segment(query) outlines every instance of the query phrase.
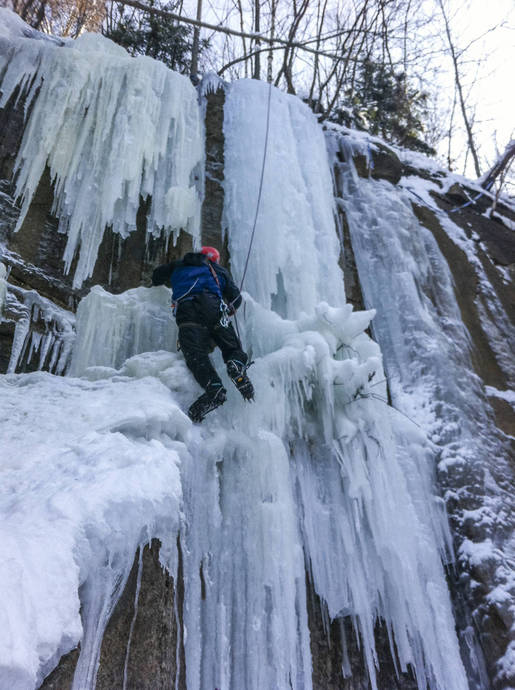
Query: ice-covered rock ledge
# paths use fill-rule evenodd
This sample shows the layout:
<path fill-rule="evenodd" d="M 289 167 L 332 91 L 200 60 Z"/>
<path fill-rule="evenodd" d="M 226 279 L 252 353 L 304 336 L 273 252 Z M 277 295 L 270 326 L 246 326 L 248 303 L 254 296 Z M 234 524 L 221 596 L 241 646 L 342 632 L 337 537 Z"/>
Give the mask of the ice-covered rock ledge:
<path fill-rule="evenodd" d="M 97 380 L 63 378 L 44 373 L 4 376 L 0 381 L 0 414 L 2 418 L 2 494 L 0 499 L 2 556 L 0 570 L 2 641 L 0 648 L 0 684 L 6 688 L 36 688 L 62 655 L 81 642 L 83 653 L 77 672 L 75 688 L 92 687 L 102 636 L 114 604 L 128 576 L 137 549 L 155 537 L 175 546 L 181 500 L 180 461 L 187 453 L 186 440 L 190 424 L 169 389 L 184 378 L 184 364 L 171 353 L 155 353 L 151 367 L 144 356 L 132 366 L 133 377 L 121 371 Z M 154 371 L 157 361 L 166 378 L 168 386 L 149 374 Z M 174 574 L 174 564 L 170 561 L 167 565 Z"/>

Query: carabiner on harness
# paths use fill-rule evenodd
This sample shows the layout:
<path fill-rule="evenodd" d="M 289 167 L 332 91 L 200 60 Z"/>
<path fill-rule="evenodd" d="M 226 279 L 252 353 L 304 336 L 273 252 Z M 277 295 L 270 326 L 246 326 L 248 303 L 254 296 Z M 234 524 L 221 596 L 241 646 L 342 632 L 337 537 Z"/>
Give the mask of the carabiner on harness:
<path fill-rule="evenodd" d="M 230 314 L 229 309 L 226 303 L 222 299 L 220 302 L 220 309 L 221 315 L 219 323 L 223 328 L 227 328 L 230 324 L 229 318 Z"/>

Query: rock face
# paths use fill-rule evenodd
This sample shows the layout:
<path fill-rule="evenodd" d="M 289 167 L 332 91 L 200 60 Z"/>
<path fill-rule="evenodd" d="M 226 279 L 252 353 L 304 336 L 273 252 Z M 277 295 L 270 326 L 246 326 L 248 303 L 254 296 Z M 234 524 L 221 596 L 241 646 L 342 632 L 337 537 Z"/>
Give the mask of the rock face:
<path fill-rule="evenodd" d="M 508 241 L 507 235 L 510 231 L 500 223 L 489 221 L 468 207 L 454 214 L 453 220 L 470 235 L 474 231 L 481 239 L 478 255 L 489 281 L 489 285 L 481 284 L 474 269 L 464 251 L 457 247 L 443 230 L 436 217 L 428 209 L 415 205 L 414 210 L 423 225 L 431 230 L 452 271 L 457 299 L 463 320 L 470 334 L 472 362 L 476 373 L 488 391 L 509 391 L 514 389 L 515 383 L 512 372 L 507 368 L 494 350 L 488 331 L 492 325 L 488 318 L 489 310 L 488 292 L 494 291 L 511 323 L 515 322 L 515 290 L 512 282 L 502 279 L 495 265 L 514 267 L 513 240 Z M 514 529 L 513 513 L 513 498 L 515 486 L 515 413 L 513 407 L 504 399 L 493 394 L 488 397 L 496 417 L 485 436 L 485 447 L 503 437 L 504 454 L 491 457 L 480 465 L 461 468 L 458 472 L 452 471 L 440 472 L 439 479 L 443 491 L 448 493 L 447 507 L 454 533 L 457 553 L 465 539 L 479 544 L 492 539 L 502 550 L 510 540 Z M 503 656 L 513 639 L 515 620 L 506 601 L 498 601 L 490 595 L 494 584 L 506 584 L 506 576 L 495 559 L 470 566 L 463 557 L 455 597 L 463 596 L 474 612 L 474 623 L 479 631 L 479 637 L 492 687 L 501 689 L 515 683 L 515 672 L 500 670 L 496 661 Z M 505 505 L 506 515 L 497 514 L 497 524 L 493 534 L 487 522 L 474 517 L 485 511 L 485 505 L 489 496 L 500 495 Z M 447 211 L 455 201 L 442 195 L 437 198 L 439 205 Z"/>
<path fill-rule="evenodd" d="M 49 173 L 43 176 L 29 211 L 19 231 L 14 233 L 18 212 L 13 197 L 12 170 L 23 129 L 23 103 L 12 100 L 0 114 L 0 239 L 7 247 L 2 260 L 9 270 L 9 296 L 0 326 L 0 371 L 14 370 L 20 372 L 41 368 L 56 371 L 69 334 L 64 324 L 70 323 L 79 299 L 96 283 L 116 293 L 148 282 L 154 265 L 176 258 L 191 247 L 191 237 L 183 233 L 174 248 L 161 239 L 147 238 L 145 221 L 147 200 L 141 200 L 136 231 L 125 239 L 106 231 L 92 277 L 81 289 L 73 288 L 70 277 L 63 274 L 62 259 L 65 237 L 57 232 L 57 221 L 52 215 L 53 191 Z M 136 553 L 133 569 L 104 636 L 96 688 L 153 688 L 186 688 L 182 622 L 182 575 L 180 567 L 176 583 L 160 566 L 158 542 L 152 542 L 141 555 Z M 489 304 L 485 293 L 494 291 L 512 323 L 515 316 L 515 296 L 512 283 L 515 267 L 515 245 L 512 232 L 502 221 L 483 217 L 486 206 L 484 200 L 455 212 L 452 219 L 482 246 L 478 254 L 490 284 L 481 286 L 465 252 L 449 239 L 435 214 L 424 205 L 412 204 L 418 218 L 433 234 L 453 273 L 457 301 L 471 338 L 474 368 L 486 387 L 506 392 L 515 384 L 502 364 L 485 327 Z M 465 638 L 473 620 L 486 669 L 469 666 L 471 687 L 483 688 L 487 682 L 500 690 L 515 684 L 513 670 L 502 673 L 496 665 L 514 633 L 513 601 L 492 601 L 488 594 L 499 575 L 493 562 L 470 568 L 470 561 L 458 560 L 458 572 L 453 587 L 458 624 Z M 370 686 L 349 618 L 327 623 L 321 613 L 324 608 L 308 585 L 310 605 L 309 616 L 313 662 L 313 686 L 319 690 L 356 690 Z M 491 529 L 463 516 L 482 507 L 482 497 L 489 492 L 488 472 L 509 496 L 515 489 L 515 465 L 504 458 L 494 458 L 480 473 L 475 466 L 458 473 L 440 473 L 441 492 L 450 494 L 447 504 L 454 532 L 457 553 L 464 539 L 472 537 L 477 541 L 491 537 Z M 202 211 L 203 243 L 221 246 L 223 201 L 223 88 L 206 96 L 206 166 L 205 197 Z M 358 174 L 397 185 L 403 176 L 418 172 L 404 163 L 386 145 L 371 150 L 370 159 L 359 153 L 354 160 Z M 380 665 L 377 684 L 384 690 L 418 687 L 410 674 L 396 675 L 386 633 L 379 626 L 376 633 Z M 359 310 L 364 304 L 343 206 L 339 208 L 344 249 L 343 265 L 349 299 Z M 515 414 L 507 399 L 491 394 L 495 423 L 514 459 Z M 76 649 L 63 658 L 41 687 L 47 690 L 64 690 L 71 686 L 78 653 Z M 435 197 L 441 209 L 448 212 L 470 199 L 463 189 L 457 186 Z M 30 342 L 39 343 L 39 360 L 29 348 Z M 515 222 L 515 215 L 507 208 L 501 208 L 503 216 Z M 45 355 L 41 344 L 49 333 L 51 342 Z M 452 497 L 459 489 L 465 489 L 457 500 Z M 20 350 L 13 364 L 12 348 Z M 506 270 L 502 278 L 498 266 Z M 222 258 L 229 258 L 225 247 Z"/>
<path fill-rule="evenodd" d="M 226 265 L 229 258 L 227 247 L 222 245 L 222 220 L 224 200 L 224 152 L 223 117 L 225 97 L 225 92 L 221 85 L 217 89 L 206 94 L 205 138 L 205 196 L 202 208 L 202 240 L 204 245 L 222 247 L 221 260 Z"/>
<path fill-rule="evenodd" d="M 368 151 L 368 157 L 363 154 L 357 154 L 354 158 L 354 164 L 359 175 L 363 177 L 371 177 L 374 179 L 384 179 L 394 184 L 398 183 L 403 173 L 403 168 L 399 159 L 393 150 L 384 145 L 376 144 Z"/>
<path fill-rule="evenodd" d="M 96 688 L 103 690 L 124 686 L 151 690 L 170 687 L 170 679 L 176 679 L 175 687 L 179 690 L 186 689 L 184 649 L 181 634 L 182 608 L 182 574 L 180 570 L 177 585 L 159 563 L 159 543 L 155 540 L 145 548 L 142 555 L 136 554 L 134 565 L 124 591 L 113 613 L 104 637 L 101 653 Z"/>
<path fill-rule="evenodd" d="M 104 635 L 96 684 L 97 690 L 110 690 L 123 687 L 153 690 L 170 688 L 170 679 L 174 679 L 177 690 L 185 690 L 185 663 L 181 632 L 182 610 L 182 576 L 179 565 L 179 578 L 177 585 L 159 563 L 159 542 L 155 540 L 140 553 L 136 554 L 133 567 L 124 590 L 119 599 Z M 69 690 L 72 686 L 74 672 L 80 650 L 74 650 L 60 660 L 58 667 L 46 678 L 40 690 Z"/>

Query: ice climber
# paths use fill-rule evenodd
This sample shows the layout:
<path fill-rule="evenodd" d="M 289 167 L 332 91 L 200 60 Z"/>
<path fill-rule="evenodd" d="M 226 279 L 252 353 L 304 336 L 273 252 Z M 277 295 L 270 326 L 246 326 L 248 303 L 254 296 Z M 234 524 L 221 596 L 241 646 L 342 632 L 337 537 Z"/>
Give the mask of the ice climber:
<path fill-rule="evenodd" d="M 216 248 L 205 246 L 198 252 L 187 253 L 182 259 L 157 267 L 152 274 L 152 285 L 171 285 L 174 314 L 178 327 L 178 341 L 188 367 L 199 384 L 206 391 L 189 407 L 188 416 L 195 422 L 200 422 L 206 414 L 224 403 L 227 392 L 209 358 L 209 354 L 216 345 L 220 348 L 229 376 L 245 400 L 253 400 L 254 389 L 246 373 L 248 358 L 228 317 L 234 314 L 241 304 L 242 297 L 229 272 L 219 264 L 220 254 Z"/>

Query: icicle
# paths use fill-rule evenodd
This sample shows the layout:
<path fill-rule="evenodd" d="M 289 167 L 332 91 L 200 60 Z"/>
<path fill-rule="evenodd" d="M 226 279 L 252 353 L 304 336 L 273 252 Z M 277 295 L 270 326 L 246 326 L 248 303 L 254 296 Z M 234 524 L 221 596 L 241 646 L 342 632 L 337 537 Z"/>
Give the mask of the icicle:
<path fill-rule="evenodd" d="M 132 565 L 132 554 L 127 554 L 127 559 L 121 563 L 114 562 L 108 557 L 107 563 L 98 565 L 98 570 L 92 574 L 83 586 L 81 591 L 82 615 L 84 634 L 81 644 L 81 651 L 74 675 L 72 686 L 72 690 L 81 690 L 95 686 L 103 636 L 110 617 L 127 581 Z"/>
<path fill-rule="evenodd" d="M 7 271 L 6 266 L 2 263 L 0 263 L 0 321 L 2 321 L 2 317 L 7 293 Z"/>
<path fill-rule="evenodd" d="M 16 164 L 16 194 L 24 199 L 17 227 L 21 226 L 45 167 L 49 168 L 55 191 L 54 213 L 59 219 L 59 231 L 68 235 L 64 256 L 65 270 L 69 270 L 74 257 L 79 255 L 73 283 L 78 288 L 92 273 L 106 226 L 123 237 L 134 231 L 141 198 L 151 197 L 147 220 L 149 233 L 157 236 L 162 232 L 176 235 L 181 228 L 192 234 L 196 241 L 199 236 L 200 200 L 195 174 L 203 155 L 200 113 L 195 90 L 187 78 L 169 70 L 161 63 L 146 57 L 130 58 L 123 49 L 97 34 L 84 34 L 62 47 L 43 41 L 19 40 L 14 42 L 3 80 L 0 107 L 4 106 L 20 82 L 33 80 L 26 100 L 31 106 Z"/>
<path fill-rule="evenodd" d="M 54 373 L 62 373 L 66 370 L 70 363 L 71 348 L 75 338 L 75 318 L 73 314 L 59 307 L 33 290 L 28 291 L 13 285 L 9 285 L 9 292 L 19 316 L 16 322 L 8 369 L 8 373 L 14 373 L 23 362 L 30 363 L 35 352 L 39 352 L 39 359 L 38 368 L 42 369 L 46 365 L 47 370 Z"/>
<path fill-rule="evenodd" d="M 24 316 L 16 321 L 15 331 L 12 342 L 10 358 L 7 370 L 7 373 L 14 373 L 18 364 L 21 359 L 27 343 L 27 337 L 29 333 L 30 320 L 28 316 Z"/>

